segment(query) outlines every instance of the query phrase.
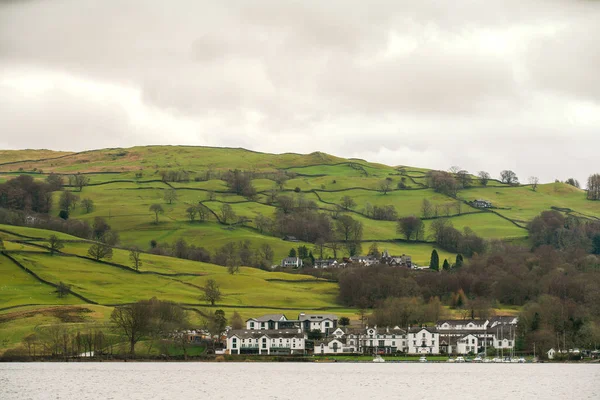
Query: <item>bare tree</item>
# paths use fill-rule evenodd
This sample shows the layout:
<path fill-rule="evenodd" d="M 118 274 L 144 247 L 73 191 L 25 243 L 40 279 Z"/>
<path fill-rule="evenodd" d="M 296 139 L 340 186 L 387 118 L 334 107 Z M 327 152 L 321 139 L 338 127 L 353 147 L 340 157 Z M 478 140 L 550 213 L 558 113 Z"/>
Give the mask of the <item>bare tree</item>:
<path fill-rule="evenodd" d="M 69 177 L 70 183 L 73 187 L 74 186 L 81 192 L 84 186 L 87 186 L 89 183 L 89 178 L 83 174 L 79 173 L 72 175 Z"/>
<path fill-rule="evenodd" d="M 472 179 L 468 171 L 464 170 L 459 170 L 456 174 L 457 179 L 460 184 L 464 189 L 472 184 Z"/>
<path fill-rule="evenodd" d="M 347 210 L 351 209 L 355 207 L 356 207 L 356 203 L 351 197 L 346 195 L 347 196 L 342 197 L 341 200 L 341 205 Z"/>
<path fill-rule="evenodd" d="M 390 191 L 392 186 L 392 182 L 391 179 L 387 178 L 379 182 L 379 190 L 385 195 Z"/>
<path fill-rule="evenodd" d="M 194 222 L 195 219 L 197 214 L 198 209 L 194 206 L 191 206 L 186 209 L 186 213 L 190 222 Z"/>
<path fill-rule="evenodd" d="M 519 183 L 518 177 L 516 175 L 513 171 L 509 170 L 502 170 L 500 174 L 501 182 L 506 184 L 513 185 L 518 185 Z"/>
<path fill-rule="evenodd" d="M 172 202 L 177 200 L 178 196 L 176 190 L 171 188 L 172 189 L 166 189 L 164 192 L 164 200 L 170 204 L 172 204 Z"/>
<path fill-rule="evenodd" d="M 272 224 L 272 221 L 261 213 L 258 213 L 255 218 L 254 221 L 258 231 L 262 234 L 262 233 L 266 231 L 270 231 L 270 228 Z"/>
<path fill-rule="evenodd" d="M 135 344 L 145 336 L 148 332 L 150 327 L 151 311 L 145 304 L 138 302 L 133 304 L 124 306 L 116 306 L 110 316 L 111 321 L 122 335 L 126 337 L 130 345 L 130 354 L 135 356 Z"/>
<path fill-rule="evenodd" d="M 220 289 L 220 287 L 217 282 L 213 279 L 208 279 L 203 289 L 203 294 L 201 298 L 203 300 L 210 302 L 211 306 L 214 306 L 216 302 L 221 300 L 222 296 Z"/>
<path fill-rule="evenodd" d="M 422 204 L 421 210 L 423 218 L 427 218 L 431 217 L 433 212 L 433 208 L 431 202 L 427 199 L 423 199 Z"/>
<path fill-rule="evenodd" d="M 63 241 L 59 239 L 56 235 L 51 235 L 48 240 L 49 246 L 50 254 L 53 255 L 57 252 L 59 252 L 64 246 Z"/>
<path fill-rule="evenodd" d="M 113 254 L 112 247 L 109 246 L 103 243 L 94 243 L 88 250 L 88 255 L 98 261 L 105 258 L 111 259 Z"/>
<path fill-rule="evenodd" d="M 141 250 L 137 247 L 132 247 L 129 252 L 129 258 L 130 260 L 133 264 L 135 270 L 139 272 L 139 267 L 142 266 L 141 254 Z"/>
<path fill-rule="evenodd" d="M 196 208 L 198 214 L 198 218 L 200 221 L 204 221 L 208 220 L 211 214 L 211 212 L 208 207 L 203 204 L 199 204 Z"/>
<path fill-rule="evenodd" d="M 479 181 L 483 186 L 487 186 L 488 183 L 491 178 L 491 177 L 489 173 L 485 171 L 479 171 L 478 173 L 478 177 Z"/>
<path fill-rule="evenodd" d="M 539 178 L 535 176 L 530 176 L 528 181 L 531 186 L 532 190 L 535 191 L 537 190 L 537 187 L 539 183 Z"/>
<path fill-rule="evenodd" d="M 79 201 L 79 196 L 76 195 L 69 191 L 63 191 L 59 199 L 59 205 L 62 211 L 63 210 L 64 210 L 68 212 L 72 211 L 76 206 L 78 201 Z"/>
<path fill-rule="evenodd" d="M 86 198 L 81 201 L 81 205 L 84 209 L 86 213 L 90 213 L 94 208 L 94 203 L 92 199 Z"/>
<path fill-rule="evenodd" d="M 228 203 L 223 203 L 221 207 L 221 222 L 226 224 L 230 222 L 236 218 L 236 215 L 231 206 L 232 205 L 226 204 Z"/>
<path fill-rule="evenodd" d="M 163 207 L 159 204 L 152 204 L 149 209 L 151 211 L 155 213 L 155 222 L 157 225 L 159 221 L 158 216 L 159 214 L 163 214 L 164 212 L 164 211 Z"/>
<path fill-rule="evenodd" d="M 449 173 L 456 175 L 461 169 L 461 167 L 459 166 L 451 166 L 448 170 Z"/>

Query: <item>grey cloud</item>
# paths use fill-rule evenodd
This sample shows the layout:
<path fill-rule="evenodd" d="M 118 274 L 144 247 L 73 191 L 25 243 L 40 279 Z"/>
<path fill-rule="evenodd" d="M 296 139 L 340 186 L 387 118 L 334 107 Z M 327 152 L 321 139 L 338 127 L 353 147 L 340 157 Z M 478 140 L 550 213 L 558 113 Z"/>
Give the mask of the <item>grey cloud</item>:
<path fill-rule="evenodd" d="M 593 116 L 600 105 L 600 81 L 596 77 L 600 59 L 599 3 L 567 0 L 529 0 L 441 2 L 437 0 L 409 1 L 235 1 L 227 2 L 132 0 L 115 3 L 98 0 L 33 0 L 0 3 L 0 82 L 18 71 L 29 75 L 34 82 L 39 75 L 59 86 L 53 75 L 61 73 L 77 81 L 100 85 L 83 99 L 59 87 L 30 98 L 20 97 L 18 85 L 0 94 L 0 131 L 16 133 L 8 139 L 4 133 L 0 141 L 11 147 L 51 146 L 68 149 L 153 143 L 206 144 L 250 147 L 257 150 L 310 152 L 317 150 L 393 163 L 397 157 L 409 157 L 417 164 L 441 169 L 457 163 L 472 169 L 497 169 L 500 164 L 522 168 L 521 176 L 537 174 L 551 180 L 570 167 L 580 178 L 596 166 L 588 148 L 598 147 L 599 118 Z M 576 166 L 556 165 L 542 158 L 563 151 L 568 136 L 581 143 Z M 128 88 L 139 96 L 139 102 L 93 101 L 93 91 L 107 90 L 116 98 L 123 94 L 116 88 Z M 590 108 L 584 119 L 571 116 L 584 100 Z M 394 48 L 395 40 L 406 41 L 406 47 Z M 81 140 L 81 132 L 100 132 Z M 48 140 L 43 131 L 54 133 L 54 140 Z"/>

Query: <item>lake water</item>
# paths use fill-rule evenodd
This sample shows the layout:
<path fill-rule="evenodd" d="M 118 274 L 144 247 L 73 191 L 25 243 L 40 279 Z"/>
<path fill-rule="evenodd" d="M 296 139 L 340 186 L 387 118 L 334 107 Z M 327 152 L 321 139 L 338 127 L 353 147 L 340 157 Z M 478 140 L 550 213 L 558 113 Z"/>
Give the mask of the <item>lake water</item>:
<path fill-rule="evenodd" d="M 309 399 L 313 400 L 328 399 L 388 399 L 410 397 L 424 399 L 600 399 L 600 364 L 448 364 L 440 363 L 420 364 L 398 363 L 375 364 L 365 363 L 122 363 L 12 363 L 0 364 L 0 400 L 51 399 L 170 399 L 202 400 L 207 399 Z"/>

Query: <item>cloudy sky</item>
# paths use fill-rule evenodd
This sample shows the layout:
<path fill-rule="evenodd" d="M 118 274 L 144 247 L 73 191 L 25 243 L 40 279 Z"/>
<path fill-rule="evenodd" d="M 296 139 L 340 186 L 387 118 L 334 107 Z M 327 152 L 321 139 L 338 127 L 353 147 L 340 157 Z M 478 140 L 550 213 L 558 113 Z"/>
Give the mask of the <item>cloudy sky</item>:
<path fill-rule="evenodd" d="M 532 175 L 546 182 L 573 176 L 581 180 L 600 169 L 600 2 L 591 0 L 534 0 L 304 1 L 94 0 L 0 0 L 0 149 L 37 148 L 73 150 L 153 144 L 180 144 L 242 147 L 269 152 L 323 152 L 372 161 L 444 169 L 456 164 L 470 171 L 486 170 L 496 177 L 501 169 L 513 169 L 524 183 Z"/>

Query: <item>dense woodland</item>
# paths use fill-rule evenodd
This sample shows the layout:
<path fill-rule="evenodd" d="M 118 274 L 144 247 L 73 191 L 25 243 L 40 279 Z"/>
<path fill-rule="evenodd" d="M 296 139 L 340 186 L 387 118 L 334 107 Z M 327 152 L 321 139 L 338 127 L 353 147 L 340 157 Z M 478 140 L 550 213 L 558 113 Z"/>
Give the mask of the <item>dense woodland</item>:
<path fill-rule="evenodd" d="M 594 348 L 600 343 L 600 249 L 600 222 L 586 222 L 573 218 L 565 217 L 557 211 L 548 211 L 535 218 L 530 225 L 534 248 L 527 248 L 497 241 L 490 243 L 485 254 L 476 254 L 463 264 L 441 271 L 414 271 L 383 266 L 353 268 L 344 270 L 339 276 L 340 300 L 344 305 L 362 308 L 374 308 L 374 322 L 404 326 L 432 322 L 443 313 L 443 304 L 460 311 L 465 318 L 484 318 L 490 315 L 492 307 L 521 306 L 520 343 L 522 349 L 530 350 L 533 342 L 546 349 L 555 345 L 559 336 L 560 346 Z"/>

